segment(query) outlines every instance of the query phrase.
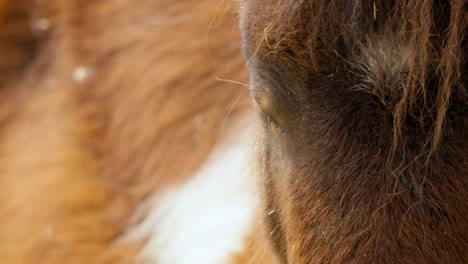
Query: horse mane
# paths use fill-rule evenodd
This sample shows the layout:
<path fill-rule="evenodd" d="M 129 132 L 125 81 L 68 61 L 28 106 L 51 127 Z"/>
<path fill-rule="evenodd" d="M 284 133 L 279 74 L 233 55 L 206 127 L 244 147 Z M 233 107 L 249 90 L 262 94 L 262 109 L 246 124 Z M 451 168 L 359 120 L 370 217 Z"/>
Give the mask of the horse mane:
<path fill-rule="evenodd" d="M 426 139 L 428 153 L 434 153 L 442 139 L 446 114 L 452 103 L 453 98 L 466 98 L 466 75 L 461 72 L 466 62 L 467 41 L 465 35 L 468 27 L 467 4 L 465 0 L 441 1 L 409 0 L 401 1 L 361 1 L 295 0 L 275 1 L 269 0 L 243 3 L 250 6 L 248 16 L 255 18 L 249 27 L 249 32 L 243 37 L 258 40 L 253 53 L 246 56 L 260 55 L 278 64 L 291 66 L 291 61 L 301 66 L 289 71 L 304 77 L 311 73 L 317 76 L 328 76 L 339 73 L 347 74 L 357 81 L 355 88 L 364 90 L 376 96 L 393 117 L 391 130 L 393 131 L 392 154 L 396 151 L 409 122 L 422 127 L 429 124 L 431 132 Z"/>

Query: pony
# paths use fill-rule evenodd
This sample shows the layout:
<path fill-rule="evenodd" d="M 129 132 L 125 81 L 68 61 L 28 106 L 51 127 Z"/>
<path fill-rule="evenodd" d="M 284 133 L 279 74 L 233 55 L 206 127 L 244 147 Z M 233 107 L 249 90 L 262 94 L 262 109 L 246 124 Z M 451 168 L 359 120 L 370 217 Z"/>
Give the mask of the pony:
<path fill-rule="evenodd" d="M 246 83 L 247 76 L 240 48 L 241 41 L 233 4 L 221 4 L 217 1 L 122 0 L 72 1 L 53 0 L 41 1 L 0 1 L 0 218 L 0 263 L 8 264 L 73 263 L 220 263 L 243 252 L 242 224 L 248 225 L 255 201 L 250 190 L 254 184 L 244 184 L 245 177 L 240 177 L 242 158 L 248 155 L 249 142 L 238 140 L 238 132 L 246 130 L 244 121 L 251 107 L 248 89 L 236 82 Z M 225 160 L 216 167 L 219 156 Z"/>
<path fill-rule="evenodd" d="M 124 0 L 19 0 L 0 2 L 0 230 L 0 262 L 8 264 L 64 263 L 77 264 L 152 263 L 156 264 L 373 263 L 466 263 L 467 167 L 466 156 L 466 54 L 467 4 L 464 0 L 442 1 L 404 0 L 400 1 L 252 0 L 221 1 L 207 0 L 170 1 Z"/>
<path fill-rule="evenodd" d="M 263 225 L 272 249 L 280 263 L 467 263 L 467 222 L 468 196 L 466 191 L 468 175 L 467 158 L 467 79 L 466 68 L 468 47 L 466 35 L 468 27 L 467 2 L 462 0 L 446 1 L 335 1 L 321 0 L 249 1 L 241 1 L 241 27 L 243 31 L 243 50 L 249 66 L 251 91 L 261 124 L 261 135 L 258 140 L 258 172 L 263 192 Z"/>

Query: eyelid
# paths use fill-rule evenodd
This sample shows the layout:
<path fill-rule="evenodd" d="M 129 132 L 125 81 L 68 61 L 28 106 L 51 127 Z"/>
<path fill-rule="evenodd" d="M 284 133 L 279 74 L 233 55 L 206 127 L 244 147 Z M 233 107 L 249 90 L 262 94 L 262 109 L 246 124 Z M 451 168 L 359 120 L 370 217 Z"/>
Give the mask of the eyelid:
<path fill-rule="evenodd" d="M 267 113 L 264 112 L 263 114 L 265 115 L 266 121 L 269 123 L 267 124 L 272 124 L 282 133 L 286 132 L 285 131 L 284 127 L 274 118 L 271 114 Z"/>
<path fill-rule="evenodd" d="M 284 133 L 285 129 L 278 120 L 278 118 L 272 113 L 273 105 L 273 100 L 272 102 L 273 97 L 269 93 L 269 89 L 263 86 L 256 86 L 252 93 L 254 100 L 254 102 L 257 108 L 261 113 L 266 122 L 275 126 L 279 131 L 279 132 Z"/>

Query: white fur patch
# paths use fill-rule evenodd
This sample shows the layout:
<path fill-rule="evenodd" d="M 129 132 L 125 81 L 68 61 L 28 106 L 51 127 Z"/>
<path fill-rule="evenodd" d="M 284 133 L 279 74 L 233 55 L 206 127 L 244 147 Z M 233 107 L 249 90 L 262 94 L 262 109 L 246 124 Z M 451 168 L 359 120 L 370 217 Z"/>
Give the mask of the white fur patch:
<path fill-rule="evenodd" d="M 252 224 L 254 211 L 257 205 L 257 198 L 255 194 L 255 181 L 247 164 L 251 164 L 252 150 L 251 138 L 247 143 L 238 139 L 220 151 L 214 151 L 204 166 L 190 179 L 182 185 L 174 187 L 149 199 L 139 211 L 145 213 L 144 220 L 132 228 L 126 236 L 127 239 L 149 239 L 141 254 L 142 263 L 161 264 L 218 264 L 227 263 L 232 254 L 241 253 L 244 249 L 244 242 Z"/>

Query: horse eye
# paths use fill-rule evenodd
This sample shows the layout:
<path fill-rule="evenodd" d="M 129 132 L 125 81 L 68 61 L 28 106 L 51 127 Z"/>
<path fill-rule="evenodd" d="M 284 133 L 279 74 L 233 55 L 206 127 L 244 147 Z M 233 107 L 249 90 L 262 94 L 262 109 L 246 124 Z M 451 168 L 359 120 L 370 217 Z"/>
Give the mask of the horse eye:
<path fill-rule="evenodd" d="M 285 131 L 284 127 L 280 125 L 280 124 L 271 114 L 265 113 L 265 117 L 267 124 L 271 126 L 274 129 L 278 130 L 280 133 L 284 133 Z"/>

